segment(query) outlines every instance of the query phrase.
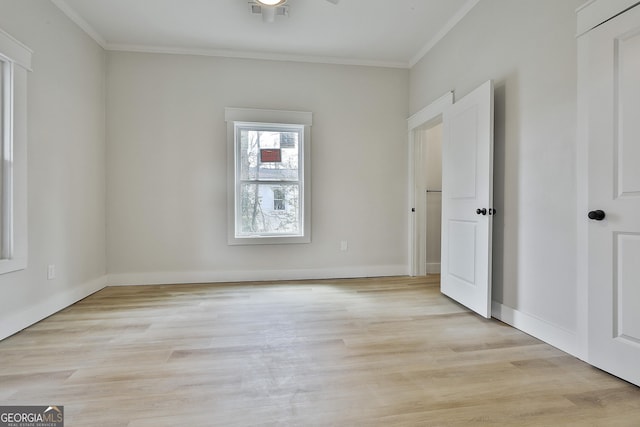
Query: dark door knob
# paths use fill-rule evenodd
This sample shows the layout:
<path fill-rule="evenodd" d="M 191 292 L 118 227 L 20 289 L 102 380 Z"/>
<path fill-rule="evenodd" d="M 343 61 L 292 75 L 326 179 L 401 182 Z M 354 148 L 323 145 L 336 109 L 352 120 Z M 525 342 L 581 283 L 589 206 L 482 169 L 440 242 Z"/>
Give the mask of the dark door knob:
<path fill-rule="evenodd" d="M 588 218 L 592 220 L 601 221 L 606 217 L 605 212 L 601 210 L 593 210 L 595 211 L 590 211 L 588 214 Z"/>
<path fill-rule="evenodd" d="M 480 215 L 486 215 L 487 213 L 487 209 L 485 208 L 481 208 L 483 209 L 478 208 L 476 211 L 477 214 Z"/>

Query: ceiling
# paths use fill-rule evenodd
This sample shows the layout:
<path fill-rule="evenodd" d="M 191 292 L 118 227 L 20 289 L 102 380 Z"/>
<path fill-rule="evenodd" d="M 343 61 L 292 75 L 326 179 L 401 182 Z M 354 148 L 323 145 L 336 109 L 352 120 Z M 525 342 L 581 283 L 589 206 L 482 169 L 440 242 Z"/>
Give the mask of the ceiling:
<path fill-rule="evenodd" d="M 289 17 L 277 16 L 274 23 L 264 23 L 260 15 L 251 14 L 248 0 L 51 0 L 64 12 L 107 50 L 117 50 L 177 53 L 367 65 L 407 68 L 413 65 L 480 0 L 341 0 L 337 6 L 325 0 L 289 0 Z"/>

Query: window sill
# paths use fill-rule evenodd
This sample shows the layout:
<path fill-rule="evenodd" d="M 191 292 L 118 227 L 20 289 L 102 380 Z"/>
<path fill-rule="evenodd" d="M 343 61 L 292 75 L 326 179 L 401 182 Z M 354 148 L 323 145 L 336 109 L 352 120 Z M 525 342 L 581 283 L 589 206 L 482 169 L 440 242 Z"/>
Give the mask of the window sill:
<path fill-rule="evenodd" d="M 16 258 L 9 260 L 0 260 L 0 274 L 4 274 L 13 272 L 26 269 L 27 265 L 27 261 L 26 258 Z"/>
<path fill-rule="evenodd" d="M 228 241 L 228 245 L 232 246 L 249 245 L 259 245 L 294 244 L 307 244 L 311 242 L 310 236 L 271 236 L 239 237 L 229 236 Z"/>

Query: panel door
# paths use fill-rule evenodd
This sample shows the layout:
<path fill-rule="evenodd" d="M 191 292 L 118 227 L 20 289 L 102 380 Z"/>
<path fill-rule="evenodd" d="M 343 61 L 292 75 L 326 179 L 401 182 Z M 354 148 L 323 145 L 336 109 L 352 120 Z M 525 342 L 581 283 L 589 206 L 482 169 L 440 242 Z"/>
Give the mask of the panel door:
<path fill-rule="evenodd" d="M 451 106 L 443 115 L 443 161 L 441 271 L 441 292 L 485 317 L 491 317 L 491 272 L 493 173 L 493 85 L 491 80 Z"/>
<path fill-rule="evenodd" d="M 584 220 L 590 222 L 588 229 L 589 282 L 588 286 L 589 298 L 588 359 L 592 364 L 640 386 L 640 6 L 635 8 L 601 25 L 588 34 L 589 58 L 589 161 L 588 184 L 590 212 L 585 212 Z"/>

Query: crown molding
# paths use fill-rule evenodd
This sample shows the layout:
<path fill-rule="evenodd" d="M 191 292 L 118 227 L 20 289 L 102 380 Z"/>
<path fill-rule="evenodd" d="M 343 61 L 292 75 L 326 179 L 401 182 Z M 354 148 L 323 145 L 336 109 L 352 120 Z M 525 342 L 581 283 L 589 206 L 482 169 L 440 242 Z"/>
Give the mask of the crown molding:
<path fill-rule="evenodd" d="M 85 20 L 70 6 L 66 2 L 65 0 L 49 0 L 57 7 L 72 21 L 78 26 L 97 43 L 104 49 L 107 44 L 106 40 Z"/>
<path fill-rule="evenodd" d="M 409 68 L 413 67 L 453 29 L 467 14 L 470 11 L 478 4 L 480 0 L 468 0 L 456 13 L 451 19 L 449 19 L 436 35 L 424 45 L 422 49 L 409 61 Z"/>
<path fill-rule="evenodd" d="M 354 59 L 335 57 L 309 56 L 304 55 L 286 54 L 218 49 L 206 49 L 141 45 L 119 44 L 106 44 L 105 49 L 109 51 L 166 54 L 173 54 L 248 59 L 312 63 L 342 65 L 408 69 L 409 63 L 398 61 L 382 61 L 376 60 Z"/>

